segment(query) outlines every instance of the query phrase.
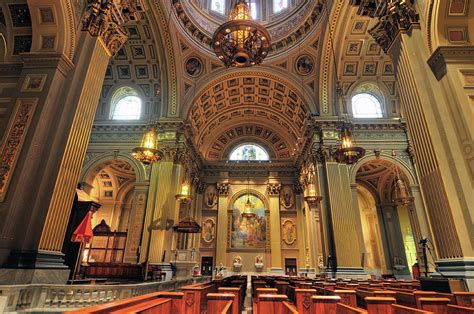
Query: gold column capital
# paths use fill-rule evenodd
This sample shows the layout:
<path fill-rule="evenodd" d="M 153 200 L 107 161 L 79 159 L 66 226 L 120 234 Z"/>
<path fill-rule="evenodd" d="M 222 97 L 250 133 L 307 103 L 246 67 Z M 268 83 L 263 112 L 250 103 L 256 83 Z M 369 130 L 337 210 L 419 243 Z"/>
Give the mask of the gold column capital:
<path fill-rule="evenodd" d="M 219 196 L 228 196 L 230 191 L 230 184 L 228 183 L 217 183 L 217 189 Z"/>
<path fill-rule="evenodd" d="M 267 192 L 269 196 L 279 196 L 281 188 L 281 184 L 279 183 L 268 183 L 267 186 Z"/>

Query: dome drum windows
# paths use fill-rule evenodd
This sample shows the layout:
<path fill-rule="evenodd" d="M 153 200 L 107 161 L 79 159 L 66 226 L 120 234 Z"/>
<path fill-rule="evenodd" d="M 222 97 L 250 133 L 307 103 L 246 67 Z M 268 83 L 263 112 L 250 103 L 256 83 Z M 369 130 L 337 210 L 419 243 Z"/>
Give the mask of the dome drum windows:
<path fill-rule="evenodd" d="M 127 86 L 120 88 L 116 90 L 111 99 L 111 120 L 136 120 L 140 119 L 141 113 L 142 101 L 135 89 Z"/>

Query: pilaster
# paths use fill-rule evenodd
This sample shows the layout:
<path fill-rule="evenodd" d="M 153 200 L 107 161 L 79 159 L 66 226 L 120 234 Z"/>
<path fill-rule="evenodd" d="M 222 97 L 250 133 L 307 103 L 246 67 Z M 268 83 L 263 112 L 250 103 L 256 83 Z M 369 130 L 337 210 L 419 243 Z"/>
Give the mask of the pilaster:
<path fill-rule="evenodd" d="M 222 265 L 226 266 L 226 253 L 228 234 L 228 204 L 229 200 L 230 184 L 225 182 L 217 183 L 218 201 L 218 208 L 216 248 L 216 265 Z"/>
<path fill-rule="evenodd" d="M 281 184 L 277 183 L 268 183 L 267 188 L 267 193 L 269 198 L 270 216 L 270 234 L 271 262 L 271 271 L 275 271 L 278 272 L 282 270 L 282 265 L 281 242 L 282 241 L 281 234 L 280 205 L 279 198 L 281 188 Z"/>

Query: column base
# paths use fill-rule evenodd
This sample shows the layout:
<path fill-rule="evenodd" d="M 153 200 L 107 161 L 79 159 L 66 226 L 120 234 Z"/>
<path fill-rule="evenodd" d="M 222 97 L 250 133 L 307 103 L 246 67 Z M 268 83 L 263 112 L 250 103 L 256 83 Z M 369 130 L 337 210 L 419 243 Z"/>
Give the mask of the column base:
<path fill-rule="evenodd" d="M 37 250 L 39 251 L 28 251 L 12 250 L 10 254 L 6 263 L 1 268 L 28 269 L 64 269 L 69 271 L 69 268 L 64 263 L 64 254 L 60 252 Z"/>
<path fill-rule="evenodd" d="M 369 276 L 362 267 L 337 267 L 336 271 L 334 273 L 332 268 L 326 268 L 322 273 L 327 275 L 326 276 L 338 278 L 344 278 L 363 279 L 367 279 L 370 277 Z"/>
<path fill-rule="evenodd" d="M 462 279 L 466 284 L 468 291 L 474 291 L 474 258 L 462 258 L 458 259 L 441 260 L 435 261 L 436 267 L 436 272 L 431 275 L 433 277 L 440 277 L 458 279 Z"/>
<path fill-rule="evenodd" d="M 0 268 L 0 285 L 28 284 L 66 284 L 69 278 L 70 270 L 68 269 L 22 269 L 4 268 Z"/>
<path fill-rule="evenodd" d="M 299 275 L 307 276 L 310 277 L 314 277 L 316 274 L 316 270 L 313 268 L 300 268 L 299 271 Z"/>
<path fill-rule="evenodd" d="M 276 267 L 272 267 L 268 269 L 268 272 L 272 274 L 285 274 L 284 270 L 283 269 L 283 268 Z"/>

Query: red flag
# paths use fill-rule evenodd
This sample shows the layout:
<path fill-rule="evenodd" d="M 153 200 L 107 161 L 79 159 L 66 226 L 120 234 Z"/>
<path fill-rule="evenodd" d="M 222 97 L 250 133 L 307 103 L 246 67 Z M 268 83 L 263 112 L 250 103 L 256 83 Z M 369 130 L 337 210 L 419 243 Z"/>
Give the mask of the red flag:
<path fill-rule="evenodd" d="M 90 211 L 76 229 L 73 234 L 71 240 L 73 242 L 78 242 L 89 243 L 93 236 L 92 225 L 91 221 L 92 217 L 92 215 Z"/>

